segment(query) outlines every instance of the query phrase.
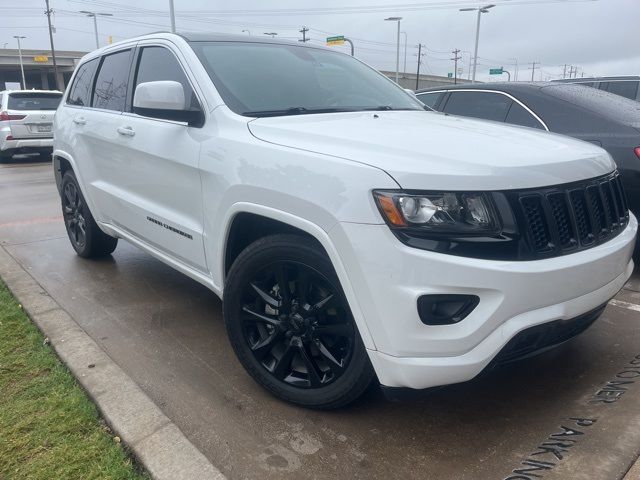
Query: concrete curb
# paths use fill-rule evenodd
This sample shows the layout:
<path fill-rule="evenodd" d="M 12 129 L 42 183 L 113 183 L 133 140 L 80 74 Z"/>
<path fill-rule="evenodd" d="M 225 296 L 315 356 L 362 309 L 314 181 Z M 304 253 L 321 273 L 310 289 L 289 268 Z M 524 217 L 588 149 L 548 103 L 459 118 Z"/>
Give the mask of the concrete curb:
<path fill-rule="evenodd" d="M 640 480 L 640 458 L 635 461 L 635 462 L 631 467 L 624 477 L 623 480 Z"/>
<path fill-rule="evenodd" d="M 106 421 L 112 429 L 132 451 L 153 478 L 159 480 L 222 480 L 226 478 L 184 435 L 180 430 L 140 388 L 41 286 L 4 248 L 0 246 L 0 276 L 31 319 L 45 335 L 60 358 L 77 379 L 97 406 Z"/>

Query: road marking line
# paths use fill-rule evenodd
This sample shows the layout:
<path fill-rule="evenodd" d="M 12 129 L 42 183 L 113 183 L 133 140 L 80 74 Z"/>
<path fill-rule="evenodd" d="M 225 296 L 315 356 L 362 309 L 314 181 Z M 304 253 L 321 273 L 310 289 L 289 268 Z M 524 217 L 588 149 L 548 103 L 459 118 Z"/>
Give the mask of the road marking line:
<path fill-rule="evenodd" d="M 17 226 L 22 225 L 34 224 L 41 223 L 49 223 L 61 221 L 64 218 L 61 215 L 57 216 L 45 217 L 41 217 L 25 220 L 4 223 L 0 223 L 0 228 Z"/>
<path fill-rule="evenodd" d="M 635 304 L 619 300 L 614 299 L 609 301 L 609 304 L 622 308 L 623 308 L 634 311 L 640 312 L 640 305 Z"/>

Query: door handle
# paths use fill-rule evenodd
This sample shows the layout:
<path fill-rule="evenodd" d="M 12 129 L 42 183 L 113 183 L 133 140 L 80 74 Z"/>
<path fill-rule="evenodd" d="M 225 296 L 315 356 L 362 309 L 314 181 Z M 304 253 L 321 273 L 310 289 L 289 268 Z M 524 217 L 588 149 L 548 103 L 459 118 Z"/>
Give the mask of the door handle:
<path fill-rule="evenodd" d="M 128 126 L 117 127 L 117 132 L 121 135 L 132 137 L 136 134 L 132 127 Z"/>
<path fill-rule="evenodd" d="M 73 118 L 73 122 L 78 125 L 84 125 L 86 124 L 86 120 L 84 117 L 80 116 L 81 117 L 77 117 Z"/>

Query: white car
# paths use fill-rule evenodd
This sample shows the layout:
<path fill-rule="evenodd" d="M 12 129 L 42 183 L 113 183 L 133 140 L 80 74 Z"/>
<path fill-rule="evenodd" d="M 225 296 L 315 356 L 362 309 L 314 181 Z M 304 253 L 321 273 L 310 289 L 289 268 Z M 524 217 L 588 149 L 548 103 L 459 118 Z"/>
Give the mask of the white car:
<path fill-rule="evenodd" d="M 307 407 L 333 408 L 355 400 L 375 378 L 383 387 L 420 389 L 470 380 L 491 364 L 530 354 L 566 340 L 588 327 L 630 276 L 637 221 L 628 211 L 614 162 L 604 150 L 580 141 L 535 130 L 432 113 L 387 78 L 352 57 L 320 47 L 237 36 L 160 34 L 139 37 L 92 52 L 81 61 L 55 117 L 54 168 L 70 243 L 82 258 L 111 254 L 120 238 L 128 241 L 199 282 L 224 299 L 224 316 L 230 340 L 243 366 L 263 386 L 281 398 Z"/>
<path fill-rule="evenodd" d="M 0 92 L 0 159 L 10 158 L 13 154 L 30 152 L 45 153 L 51 153 L 53 142 L 52 128 L 54 115 L 62 97 L 62 92 L 43 90 L 7 90 Z"/>

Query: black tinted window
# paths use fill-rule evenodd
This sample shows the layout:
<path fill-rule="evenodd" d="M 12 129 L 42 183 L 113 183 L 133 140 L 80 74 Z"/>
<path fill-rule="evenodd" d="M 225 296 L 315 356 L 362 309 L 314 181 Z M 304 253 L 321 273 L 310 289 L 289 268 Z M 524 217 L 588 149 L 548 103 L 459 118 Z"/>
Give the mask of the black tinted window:
<path fill-rule="evenodd" d="M 512 102 L 509 97 L 501 94 L 488 92 L 459 92 L 455 91 L 451 93 L 443 111 L 451 114 L 504 122 Z"/>
<path fill-rule="evenodd" d="M 429 93 L 417 94 L 417 98 L 424 104 L 429 107 L 434 108 L 436 107 L 434 107 L 440 98 L 443 94 L 442 92 L 437 92 L 439 93 Z"/>
<path fill-rule="evenodd" d="M 509 123 L 534 128 L 545 129 L 541 124 L 535 117 L 519 104 L 513 101 L 511 108 L 510 108 L 506 118 L 506 122 Z"/>
<path fill-rule="evenodd" d="M 638 88 L 638 81 L 611 81 L 608 85 L 607 91 L 611 93 L 615 94 L 631 99 L 636 99 L 637 92 Z"/>
<path fill-rule="evenodd" d="M 9 95 L 7 108 L 10 110 L 56 110 L 63 94 L 57 93 L 13 93 Z"/>
<path fill-rule="evenodd" d="M 175 81 L 182 84 L 185 93 L 186 107 L 197 107 L 198 105 L 189 82 L 180 65 L 172 52 L 165 48 L 161 47 L 145 47 L 142 51 L 139 59 L 136 77 L 136 86 L 141 83 L 156 81 Z"/>
<path fill-rule="evenodd" d="M 96 108 L 101 108 L 111 110 L 120 111 L 124 111 L 127 90 L 130 62 L 130 50 L 120 52 L 105 56 L 102 61 L 96 80 L 92 106 Z"/>
<path fill-rule="evenodd" d="M 94 74 L 98 64 L 98 59 L 93 59 L 81 65 L 78 69 L 73 84 L 70 88 L 70 92 L 67 98 L 67 103 L 82 106 L 90 106 L 93 74 Z"/>

